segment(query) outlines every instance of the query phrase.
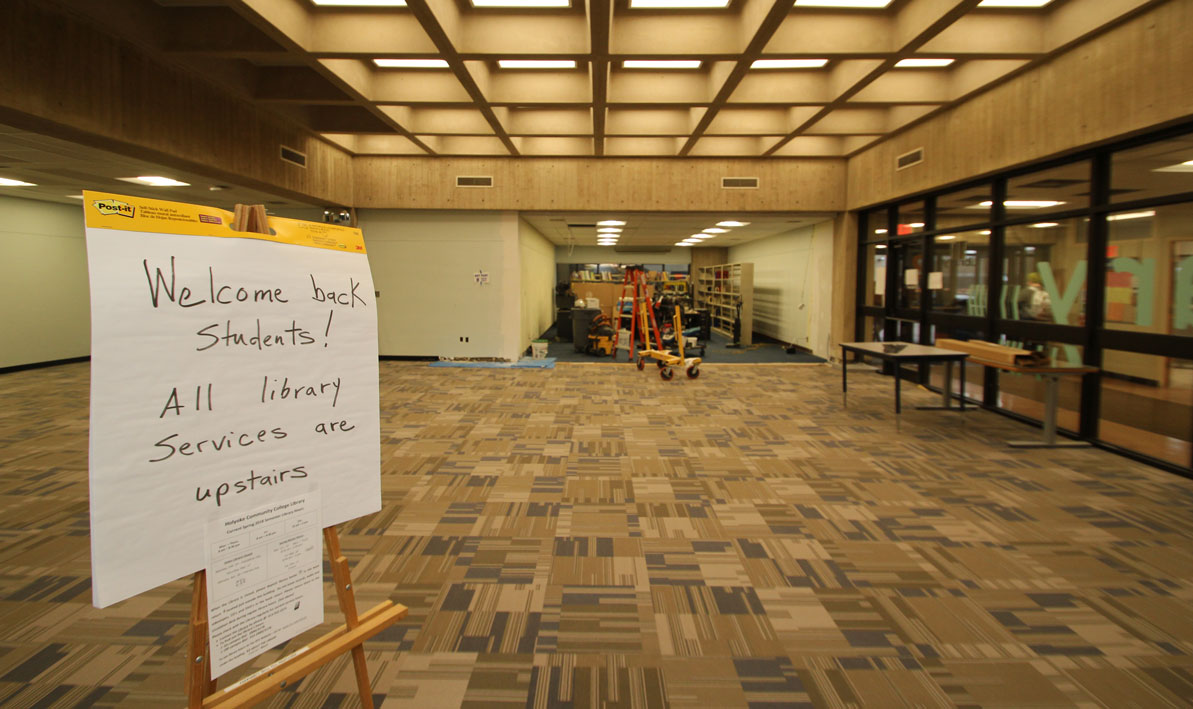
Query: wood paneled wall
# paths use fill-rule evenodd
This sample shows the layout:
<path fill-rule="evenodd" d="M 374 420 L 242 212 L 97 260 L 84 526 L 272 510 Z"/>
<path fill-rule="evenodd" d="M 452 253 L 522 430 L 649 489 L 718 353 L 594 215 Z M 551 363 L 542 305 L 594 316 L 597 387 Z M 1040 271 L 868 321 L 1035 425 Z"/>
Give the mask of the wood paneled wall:
<path fill-rule="evenodd" d="M 31 0 L 3 0 L 0 22 L 0 122 L 64 139 L 202 173 L 250 187 L 317 204 L 352 205 L 352 156 L 305 131 L 272 116 L 204 81 L 166 65 L 128 43 L 107 36 L 85 22 L 50 10 L 52 5 Z M 282 144 L 305 153 L 309 164 L 305 169 L 280 161 L 279 151 Z"/>
<path fill-rule="evenodd" d="M 358 157 L 355 161 L 355 206 L 369 208 L 481 209 L 498 210 L 741 211 L 840 211 L 844 205 L 844 159 L 720 159 L 504 158 Z M 721 189 L 721 177 L 759 177 L 759 189 Z M 456 188 L 456 176 L 493 176 L 493 188 Z"/>
<path fill-rule="evenodd" d="M 690 249 L 692 261 L 690 271 L 691 277 L 695 279 L 700 268 L 724 264 L 729 262 L 728 247 L 695 247 Z"/>
<path fill-rule="evenodd" d="M 855 209 L 1074 150 L 1095 143 L 1158 127 L 1193 115 L 1193 45 L 1188 36 L 1193 23 L 1193 0 L 1175 0 L 1158 4 L 1121 25 L 1078 46 L 1060 56 L 848 160 L 848 209 Z M 924 163 L 895 172 L 896 156 L 923 146 Z"/>

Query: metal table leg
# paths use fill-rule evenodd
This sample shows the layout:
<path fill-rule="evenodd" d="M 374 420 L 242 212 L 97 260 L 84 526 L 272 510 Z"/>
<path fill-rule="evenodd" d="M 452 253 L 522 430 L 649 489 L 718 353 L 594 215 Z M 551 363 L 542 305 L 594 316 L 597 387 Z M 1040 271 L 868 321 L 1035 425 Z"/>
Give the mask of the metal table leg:
<path fill-rule="evenodd" d="M 1016 448 L 1064 448 L 1087 447 L 1091 445 L 1086 441 L 1060 440 L 1057 435 L 1057 412 L 1059 397 L 1059 375 L 1044 375 L 1046 386 L 1042 441 L 1009 441 L 1008 446 Z"/>
<path fill-rule="evenodd" d="M 917 406 L 917 410 L 958 410 L 951 406 L 951 395 L 952 397 L 951 384 L 953 365 L 953 360 L 944 360 L 945 368 L 945 376 L 941 394 L 941 405 L 935 405 Z M 961 363 L 963 377 L 964 360 L 959 360 Z M 962 405 L 960 411 L 964 410 L 962 395 Z M 962 377 L 962 388 L 965 383 Z"/>

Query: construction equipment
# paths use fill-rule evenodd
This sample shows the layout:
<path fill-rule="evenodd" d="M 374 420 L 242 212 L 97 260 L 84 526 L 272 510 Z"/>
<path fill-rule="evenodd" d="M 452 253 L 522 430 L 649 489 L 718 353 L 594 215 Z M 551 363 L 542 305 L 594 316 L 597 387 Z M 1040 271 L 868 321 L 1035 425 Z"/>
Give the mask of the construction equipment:
<path fill-rule="evenodd" d="M 628 300 L 632 303 L 630 314 L 630 325 L 628 349 L 628 360 L 633 362 L 639 340 L 644 350 L 650 348 L 650 335 L 653 334 L 657 350 L 662 350 L 662 342 L 654 316 L 649 289 L 644 273 L 639 266 L 627 266 L 623 279 L 622 292 L 615 305 L 616 328 L 613 341 L 613 356 L 616 357 L 621 330 L 622 303 Z M 632 297 L 627 298 L 627 291 Z"/>
<path fill-rule="evenodd" d="M 610 318 L 602 313 L 594 318 L 589 328 L 587 336 L 587 345 L 585 351 L 588 355 L 609 356 L 615 352 L 614 346 L 615 334 L 610 324 Z"/>
<path fill-rule="evenodd" d="M 702 362 L 702 358 L 684 358 L 684 338 L 682 328 L 682 307 L 677 305 L 673 316 L 674 328 L 676 333 L 677 355 L 661 350 L 643 349 L 638 353 L 637 368 L 642 371 L 645 367 L 645 361 L 648 357 L 656 360 L 660 375 L 663 380 L 671 380 L 674 375 L 674 367 L 682 367 L 690 380 L 699 377 L 699 366 Z M 645 328 L 645 313 L 642 318 Z"/>

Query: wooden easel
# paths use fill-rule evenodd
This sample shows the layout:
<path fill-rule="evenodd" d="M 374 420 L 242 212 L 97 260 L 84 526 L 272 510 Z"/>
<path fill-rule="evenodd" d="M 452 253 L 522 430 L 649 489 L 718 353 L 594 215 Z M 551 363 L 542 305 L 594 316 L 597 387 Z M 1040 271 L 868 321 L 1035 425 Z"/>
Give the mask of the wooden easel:
<path fill-rule="evenodd" d="M 351 653 L 362 707 L 369 709 L 374 707 L 363 642 L 407 616 L 408 607 L 385 601 L 359 616 L 357 612 L 348 563 L 341 551 L 337 529 L 333 526 L 324 528 L 323 534 L 340 608 L 345 616 L 345 624 L 324 635 L 279 661 L 220 691 L 210 673 L 206 571 L 202 570 L 194 573 L 190 631 L 187 659 L 186 688 L 189 709 L 237 708 L 251 706 L 269 697 L 345 653 Z M 233 230 L 269 233 L 264 205 L 239 205 L 235 206 Z"/>

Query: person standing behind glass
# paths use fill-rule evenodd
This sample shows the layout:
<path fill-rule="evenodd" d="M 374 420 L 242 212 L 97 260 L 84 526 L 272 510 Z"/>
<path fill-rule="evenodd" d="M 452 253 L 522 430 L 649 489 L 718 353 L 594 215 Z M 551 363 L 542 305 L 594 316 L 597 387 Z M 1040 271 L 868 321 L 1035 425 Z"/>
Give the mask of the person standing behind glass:
<path fill-rule="evenodd" d="M 1052 320 L 1051 302 L 1048 292 L 1044 289 L 1041 276 L 1036 272 L 1032 272 L 1027 277 L 1027 286 L 1020 294 L 1018 302 L 1020 319 L 1050 321 Z"/>

